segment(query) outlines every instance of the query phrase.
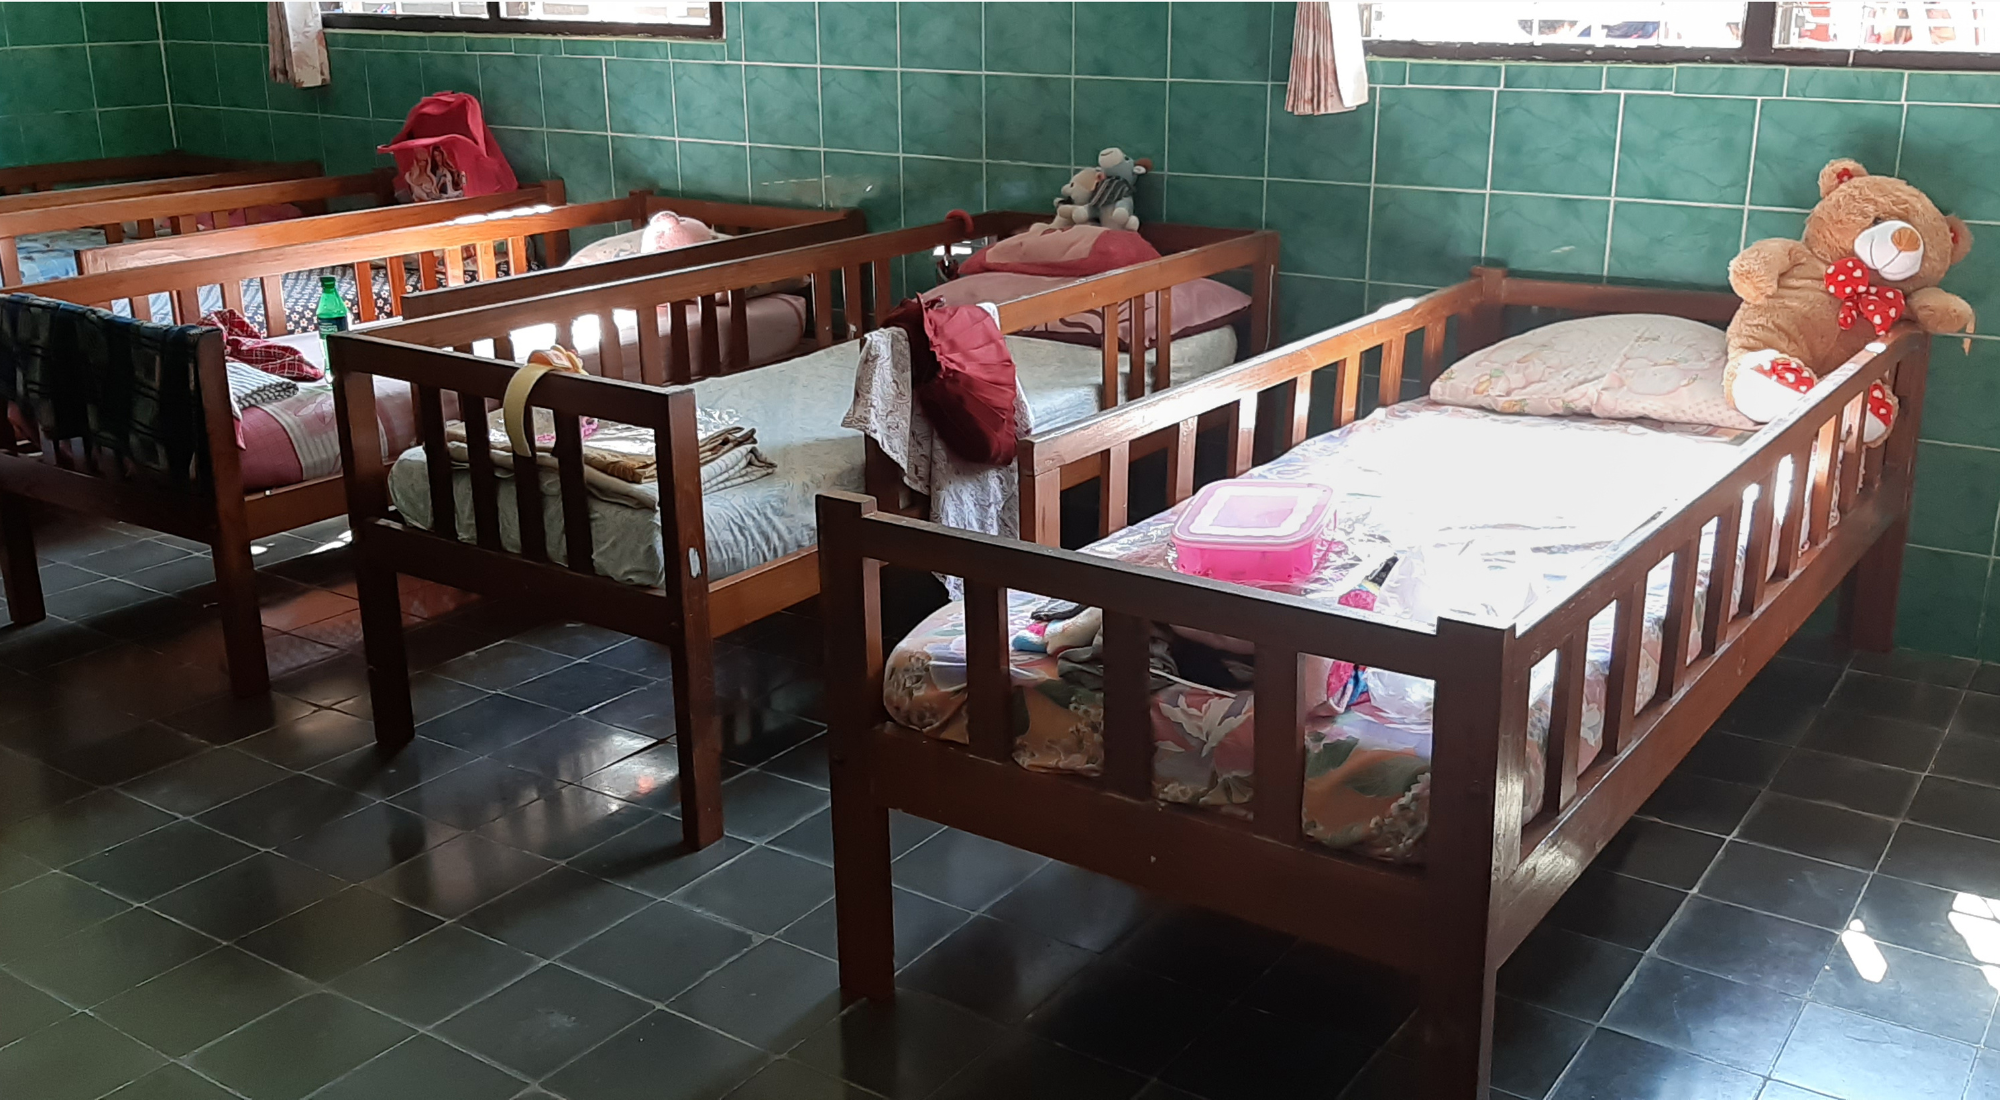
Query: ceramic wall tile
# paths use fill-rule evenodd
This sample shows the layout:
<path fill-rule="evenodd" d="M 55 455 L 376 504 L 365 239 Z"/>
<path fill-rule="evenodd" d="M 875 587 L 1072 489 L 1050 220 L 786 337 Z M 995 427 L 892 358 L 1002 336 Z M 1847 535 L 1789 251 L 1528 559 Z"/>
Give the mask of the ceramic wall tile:
<path fill-rule="evenodd" d="M 1607 200 L 1568 198 L 1538 195 L 1493 194 L 1487 216 L 1486 256 L 1520 272 L 1595 277 L 1604 273 L 1611 204 Z"/>
<path fill-rule="evenodd" d="M 866 150 L 893 153 L 900 150 L 899 84 L 897 72 L 890 69 L 822 68 L 819 72 L 824 145 L 830 149 Z"/>
<path fill-rule="evenodd" d="M 1468 188 L 1487 187 L 1488 157 L 1492 140 L 1494 92 L 1485 90 L 1398 87 L 1382 89 L 1377 123 L 1375 183 L 1384 184 Z"/>
<path fill-rule="evenodd" d="M 1759 101 L 1750 99 L 1665 96 L 1625 96 L 1616 191 L 1619 197 L 1719 203 L 1743 203 L 1749 175 L 1751 138 Z"/>
<path fill-rule="evenodd" d="M 1590 93 L 1574 93 L 1506 91 L 1499 94 L 1494 121 L 1492 179 L 1493 190 L 1601 196 L 1610 194 L 1618 137 L 1619 97 Z"/>

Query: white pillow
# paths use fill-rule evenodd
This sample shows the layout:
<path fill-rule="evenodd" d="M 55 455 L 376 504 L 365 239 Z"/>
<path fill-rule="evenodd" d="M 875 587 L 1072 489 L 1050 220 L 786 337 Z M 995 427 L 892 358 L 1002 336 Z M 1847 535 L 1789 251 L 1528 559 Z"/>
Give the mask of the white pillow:
<path fill-rule="evenodd" d="M 1656 314 L 1619 314 L 1577 319 L 1543 326 L 1472 353 L 1451 366 L 1431 385 L 1431 398 L 1442 403 L 1533 415 L 1583 415 L 1613 419 L 1638 418 L 1748 430 L 1758 427 L 1729 403 L 1722 382 L 1726 353 L 1724 331 L 1693 320 Z"/>

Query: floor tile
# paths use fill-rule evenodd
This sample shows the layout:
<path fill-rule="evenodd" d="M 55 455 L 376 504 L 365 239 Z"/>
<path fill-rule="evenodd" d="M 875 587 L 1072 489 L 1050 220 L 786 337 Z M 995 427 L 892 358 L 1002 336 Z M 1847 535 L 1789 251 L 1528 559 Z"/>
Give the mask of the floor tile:
<path fill-rule="evenodd" d="M 1955 733 L 1946 735 L 1932 764 L 1932 773 L 1990 786 L 2000 786 L 2000 738 Z"/>
<path fill-rule="evenodd" d="M 315 1095 L 316 1100 L 508 1100 L 518 1094 L 526 1083 L 504 1071 L 428 1036 L 418 1035 L 359 1067 Z"/>
<path fill-rule="evenodd" d="M 564 963 L 657 1002 L 668 1002 L 753 945 L 753 936 L 670 901 L 655 903 L 571 950 L 563 958 Z M 673 951 L 660 951 L 655 944 L 674 943 Z"/>
<path fill-rule="evenodd" d="M 554 958 L 652 903 L 654 899 L 626 888 L 559 865 L 514 890 L 465 914 L 464 925 L 502 942 L 544 957 Z"/>
<path fill-rule="evenodd" d="M 558 781 L 507 766 L 491 759 L 480 759 L 408 790 L 391 799 L 392 803 L 460 829 L 473 830 L 511 811 L 562 788 Z"/>
<path fill-rule="evenodd" d="M 1502 997 L 1495 1005 L 1492 1087 L 1520 1096 L 1544 1097 L 1593 1033 L 1590 1024 Z"/>
<path fill-rule="evenodd" d="M 1852 918 L 1860 927 L 1848 926 L 1880 941 L 1961 962 L 1976 963 L 2000 962 L 2000 925 L 1983 899 L 1878 874 L 1870 881 Z"/>
<path fill-rule="evenodd" d="M 51 996 L 5 973 L 0 973 L 0 1047 L 74 1014 L 74 1009 Z"/>
<path fill-rule="evenodd" d="M 1601 1019 L 1640 962 L 1641 953 L 1544 923 L 1529 935 L 1499 971 L 1498 989 L 1511 997 L 1594 1023 Z"/>
<path fill-rule="evenodd" d="M 115 790 L 102 789 L 58 806 L 42 814 L 0 828 L 0 845 L 50 866 L 61 867 L 173 822 L 174 817 Z"/>
<path fill-rule="evenodd" d="M 149 902 L 151 907 L 219 939 L 230 940 L 267 925 L 343 889 L 342 881 L 273 853 L 261 853 Z"/>
<path fill-rule="evenodd" d="M 640 640 L 606 628 L 580 622 L 555 622 L 534 627 L 514 635 L 512 641 L 578 659 L 588 658 L 631 642 Z"/>
<path fill-rule="evenodd" d="M 1106 951 L 1132 930 L 1163 908 L 1158 901 L 1122 882 L 1059 862 L 1048 862 L 988 909 L 990 915 L 1094 952 Z M 892 818 L 892 843 L 896 820 Z"/>
<path fill-rule="evenodd" d="M 255 849 L 192 821 L 179 821 L 70 865 L 68 873 L 133 902 L 144 902 L 255 854 Z"/>
<path fill-rule="evenodd" d="M 677 812 L 680 801 L 678 749 L 672 741 L 663 741 L 595 772 L 580 781 L 583 786 L 660 813 Z M 724 776 L 732 774 L 730 768 L 725 764 Z"/>
<path fill-rule="evenodd" d="M 1640 809 L 1640 814 L 1683 827 L 1725 836 L 1732 834 L 1760 795 L 1757 787 L 1676 771 L 1669 775 Z"/>
<path fill-rule="evenodd" d="M 1886 653 L 1857 651 L 1848 664 L 1854 670 L 1891 677 L 1960 688 L 1967 687 L 1976 677 L 1981 667 L 1979 662 L 1970 658 L 1928 653 L 1911 650 L 1896 650 Z"/>
<path fill-rule="evenodd" d="M 1767 783 L 1783 762 L 1790 749 L 1785 746 L 1712 730 L 1699 741 L 1683 760 L 1679 770 L 1687 773 L 1725 781 L 1761 786 Z"/>
<path fill-rule="evenodd" d="M 543 1077 L 647 1014 L 644 1002 L 566 968 L 552 965 L 542 967 L 477 1003 L 437 1027 L 438 1033 L 452 1042 L 533 1079 Z"/>
<path fill-rule="evenodd" d="M 131 909 L 38 948 L 32 955 L 10 961 L 10 968 L 17 974 L 79 1007 L 90 1007 L 216 947 L 216 941 L 146 909 Z"/>
<path fill-rule="evenodd" d="M 1865 870 L 1874 869 L 1894 830 L 1894 821 L 1790 796 L 1766 792 L 1736 834 L 1741 839 Z"/>
<path fill-rule="evenodd" d="M 569 1065 L 550 1079 L 549 1086 L 572 1100 L 707 1100 L 727 1093 L 759 1069 L 769 1055 L 671 1012 L 657 1011 Z M 662 1064 L 675 1067 L 672 1074 L 661 1074 Z"/>
<path fill-rule="evenodd" d="M 648 679 L 610 667 L 582 662 L 533 678 L 510 688 L 508 694 L 573 714 L 584 711 L 651 683 Z"/>
<path fill-rule="evenodd" d="M 1755 1076 L 1609 1030 L 1600 1029 L 1592 1035 L 1551 1096 L 1551 1100 L 1577 1100 L 1651 1095 L 1701 1097 L 1705 1100 L 1754 1100 L 1764 1082 Z"/>
<path fill-rule="evenodd" d="M 556 725 L 571 716 L 565 711 L 504 695 L 489 695 L 420 724 L 418 734 L 472 752 L 494 752 Z"/>
<path fill-rule="evenodd" d="M 655 817 L 568 860 L 572 867 L 657 897 L 666 897 L 749 850 L 750 844 L 727 836 L 699 850 L 686 849 L 680 821 Z"/>
<path fill-rule="evenodd" d="M 217 748 L 178 762 L 128 782 L 121 788 L 128 794 L 150 804 L 178 814 L 194 815 L 284 778 L 290 773 L 283 768 L 229 748 Z"/>
<path fill-rule="evenodd" d="M 459 917 L 528 882 L 554 866 L 548 860 L 473 834 L 462 834 L 367 881 L 368 888 L 444 918 Z"/>
<path fill-rule="evenodd" d="M 311 983 L 236 948 L 224 946 L 185 963 L 123 993 L 94 1009 L 97 1016 L 120 1030 L 171 1056 L 180 1057 L 313 990 Z"/>
<path fill-rule="evenodd" d="M 435 929 L 350 972 L 333 982 L 334 989 L 392 1016 L 423 1026 L 431 1025 L 508 984 L 540 965 L 540 959 L 452 924 Z"/>
<path fill-rule="evenodd" d="M 1942 729 L 1949 723 L 1957 707 L 1962 693 L 1959 689 L 1940 684 L 1918 682 L 1850 670 L 1830 697 L 1829 706 L 1891 716 Z"/>
<path fill-rule="evenodd" d="M 575 857 L 641 825 L 661 819 L 646 809 L 582 787 L 566 786 L 481 826 L 479 835 L 547 858 L 560 860 Z M 679 823 L 671 822 L 665 826 L 678 839 Z"/>
<path fill-rule="evenodd" d="M 789 1058 L 781 1058 L 767 1064 L 729 1095 L 729 1100 L 871 1100 L 876 1094 L 864 1092 L 858 1087 L 836 1079 Z"/>
<path fill-rule="evenodd" d="M 694 985 L 669 1003 L 672 1009 L 765 1051 L 782 1053 L 835 1017 L 843 1007 L 836 963 L 774 939 L 764 941 Z"/>
<path fill-rule="evenodd" d="M 1974 1048 L 1834 1008 L 1809 1003 L 1804 1010 L 1772 1075 L 1775 1079 L 1848 1100 L 1950 1100 L 1962 1095 L 1974 1061 Z"/>
<path fill-rule="evenodd" d="M 1646 959 L 1603 1023 L 1607 1028 L 1761 1075 L 1769 1072 L 1788 1036 L 1804 1002 L 1776 992 L 1707 974 L 1658 958 Z"/>
<path fill-rule="evenodd" d="M 998 1026 L 961 1008 L 918 993 L 903 993 L 887 1004 L 862 1000 L 796 1047 L 791 1056 L 810 1067 L 897 1100 L 926 1097 L 993 1045 L 1004 1033 Z"/>
<path fill-rule="evenodd" d="M 89 744 L 48 754 L 45 759 L 48 765 L 66 774 L 93 784 L 105 785 L 121 783 L 196 754 L 207 747 L 204 743 L 156 722 L 150 722 Z"/>
<path fill-rule="evenodd" d="M 908 965 L 970 919 L 973 914 L 906 890 L 896 889 L 891 897 L 894 923 L 894 959 L 899 968 Z M 779 933 L 783 940 L 830 958 L 838 958 L 835 904 L 829 900 Z"/>
<path fill-rule="evenodd" d="M 938 1094 L 939 1100 L 1007 1100 L 1029 1096 L 1051 1100 L 1128 1100 L 1146 1083 L 1144 1078 L 1032 1036 L 1015 1034 L 1008 1037 L 945 1085 Z"/>
<path fill-rule="evenodd" d="M 828 775 L 826 757 L 826 736 L 822 734 L 813 739 L 787 751 L 763 764 L 763 770 L 823 788 L 828 787 Z"/>
<path fill-rule="evenodd" d="M 224 696 L 169 715 L 161 720 L 163 724 L 206 742 L 217 745 L 231 744 L 271 729 L 281 724 L 308 716 L 317 709 L 309 702 L 278 692 L 245 699 Z"/>
<path fill-rule="evenodd" d="M 947 829 L 909 851 L 892 865 L 893 881 L 899 885 L 969 910 L 981 910 L 1018 885 L 1047 862 L 1045 858 L 973 834 Z"/>
<path fill-rule="evenodd" d="M 79 1014 L 58 1022 L 0 1050 L 0 1095 L 30 1097 L 36 1100 L 91 1100 L 146 1074 L 165 1063 L 164 1057 L 90 1016 Z"/>
<path fill-rule="evenodd" d="M 1843 928 L 1868 879 L 1866 872 L 1734 840 L 1725 849 L 1701 884 L 1701 895 L 1827 928 Z"/>
<path fill-rule="evenodd" d="M 713 914 L 742 927 L 766 934 L 774 934 L 833 897 L 832 869 L 770 848 L 758 847 L 673 894 L 673 900 Z"/>
<path fill-rule="evenodd" d="M 1151 919 L 1106 956 L 1153 974 L 1233 997 L 1251 986 L 1291 947 L 1292 937 L 1211 911 L 1177 906 Z"/>
<path fill-rule="evenodd" d="M 1636 950 L 1646 950 L 1673 917 L 1687 895 L 1678 890 L 1594 869 L 1586 871 L 1549 913 L 1548 923 Z"/>
<path fill-rule="evenodd" d="M 40 761 L 0 748 L 0 825 L 33 817 L 90 792 L 91 785 L 60 772 Z"/>
<path fill-rule="evenodd" d="M 1882 873 L 1934 886 L 1977 894 L 1986 897 L 2000 897 L 2000 842 L 1932 829 L 1913 822 L 1900 825 L 1878 870 Z"/>
<path fill-rule="evenodd" d="M 1030 1031 L 1068 1048 L 1145 1076 L 1154 1075 L 1211 1026 L 1229 1004 L 1227 998 L 1106 960 L 1087 967 L 1030 1015 L 1024 1026 Z"/>
<path fill-rule="evenodd" d="M 760 841 L 771 839 L 828 806 L 828 794 L 822 790 L 761 771 L 750 771 L 732 778 L 723 787 L 725 829 L 730 833 L 747 840 Z"/>
<path fill-rule="evenodd" d="M 1722 841 L 1713 835 L 1641 818 L 1631 821 L 1612 838 L 1592 864 L 1599 869 L 1683 890 L 1693 889 L 1722 845 Z"/>
<path fill-rule="evenodd" d="M 573 663 L 576 658 L 512 641 L 504 641 L 435 666 L 435 673 L 490 691 L 502 691 Z"/>
<path fill-rule="evenodd" d="M 197 820 L 212 828 L 258 846 L 276 847 L 322 827 L 371 803 L 373 799 L 307 775 L 294 775 L 203 813 Z"/>
<path fill-rule="evenodd" d="M 243 937 L 239 943 L 244 949 L 317 981 L 326 982 L 395 948 L 437 925 L 438 919 L 357 885 L 317 902 Z"/>
<path fill-rule="evenodd" d="M 212 1082 L 177 1064 L 169 1063 L 107 1095 L 106 1100 L 231 1100 L 231 1094 Z"/>
<path fill-rule="evenodd" d="M 721 734 L 726 759 L 747 766 L 761 764 L 822 734 L 825 726 L 809 718 L 763 706 L 725 703 L 721 718 Z M 818 712 L 817 707 L 807 707 L 804 701 L 792 700 L 789 705 Z M 802 685 L 794 683 L 778 690 L 782 692 L 796 692 Z M 786 701 L 773 696 L 772 702 Z"/>
<path fill-rule="evenodd" d="M 585 716 L 590 720 L 620 728 L 651 741 L 673 737 L 676 730 L 674 690 L 671 683 L 649 681 L 646 685 L 593 708 Z"/>
<path fill-rule="evenodd" d="M 349 882 L 361 882 L 379 875 L 459 835 L 457 829 L 389 804 L 377 801 L 278 847 L 278 853 Z"/>
<path fill-rule="evenodd" d="M 1316 944 L 1302 941 L 1293 944 L 1243 995 L 1240 1004 L 1276 1015 L 1357 1036 L 1371 1045 L 1385 1044 L 1411 1015 L 1416 1005 L 1415 991 L 1401 974 Z"/>
<path fill-rule="evenodd" d="M 130 904 L 75 878 L 59 873 L 48 873 L 0 893 L 0 962 L 30 957 L 60 939 L 129 908 Z"/>
<path fill-rule="evenodd" d="M 510 766 L 554 779 L 575 782 L 653 744 L 652 738 L 577 715 L 495 754 L 495 758 Z"/>
<path fill-rule="evenodd" d="M 268 731 L 234 743 L 238 750 L 286 767 L 301 770 L 312 768 L 359 749 L 375 745 L 373 723 L 335 710 L 320 710 L 278 725 Z"/>
<path fill-rule="evenodd" d="M 190 1061 L 194 1068 L 254 1100 L 297 1100 L 405 1040 L 411 1033 L 407 1027 L 360 1005 L 331 994 L 318 993 L 293 1002 L 201 1050 Z"/>
<path fill-rule="evenodd" d="M 1944 777 L 1930 776 L 1923 781 L 1907 813 L 1908 820 L 1939 828 L 2000 841 L 2000 790 Z"/>
<path fill-rule="evenodd" d="M 1978 968 L 1879 943 L 1866 936 L 1852 933 L 1842 937 L 1841 949 L 1834 951 L 1811 993 L 1812 1000 L 1914 1028 L 1927 1033 L 1974 1044 L 1982 1042 L 1997 996 L 1989 978 Z"/>
<path fill-rule="evenodd" d="M 1200 1036 L 1161 1072 L 1161 1081 L 1213 1100 L 1249 1100 L 1332 1091 L 1359 1072 L 1372 1052 L 1361 1040 L 1238 1006 L 1226 1012 L 1206 1034 Z"/>
<path fill-rule="evenodd" d="M 1800 743 L 1801 747 L 1841 755 L 1888 766 L 1916 770 L 1926 769 L 1944 735 L 1943 724 L 1909 720 L 1885 714 L 1828 707 L 1822 711 Z M 1911 688 L 1920 688 L 1924 685 L 1907 684 Z"/>
<path fill-rule="evenodd" d="M 774 847 L 829 865 L 835 863 L 830 810 L 822 810 L 775 837 L 769 843 Z M 895 859 L 938 832 L 942 826 L 896 811 L 890 811 L 890 858 Z M 1065 865 L 1051 863 L 1047 867 L 1060 867 Z"/>
<path fill-rule="evenodd" d="M 1921 777 L 1916 773 L 1873 764 L 1847 757 L 1801 749 L 1794 751 L 1770 783 L 1770 790 L 1802 798 L 1825 802 L 1864 813 L 1899 818 L 1910 803 Z"/>
<path fill-rule="evenodd" d="M 312 768 L 312 774 L 343 787 L 380 798 L 388 798 L 471 763 L 477 758 L 466 751 L 426 738 L 419 738 L 392 752 L 383 751 L 373 741 Z"/>
<path fill-rule="evenodd" d="M 984 917 L 975 917 L 902 972 L 898 983 L 940 997 L 1003 1023 L 1017 1023 L 1075 973 L 1094 959 L 1091 952 L 1038 935 L 1028 929 Z"/>
<path fill-rule="evenodd" d="M 1660 940 L 1659 954 L 1671 960 L 1715 974 L 1796 996 L 1806 994 L 1834 942 L 1834 932 L 1695 896 Z"/>

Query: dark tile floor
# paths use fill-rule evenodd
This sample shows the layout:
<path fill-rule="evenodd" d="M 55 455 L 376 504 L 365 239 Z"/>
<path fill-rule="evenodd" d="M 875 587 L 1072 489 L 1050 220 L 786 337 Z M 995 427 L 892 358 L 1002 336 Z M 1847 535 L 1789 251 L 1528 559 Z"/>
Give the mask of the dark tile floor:
<path fill-rule="evenodd" d="M 133 530 L 48 524 L 43 537 L 54 622 L 0 633 L 0 1096 L 12 1100 L 668 1098 L 994 1097 L 1246 1100 L 1409 1096 L 1408 982 L 1215 914 L 1166 906 L 1105 879 L 910 818 L 895 824 L 902 993 L 893 1007 L 844 1003 L 837 992 L 815 624 L 800 614 L 773 618 L 721 647 L 730 741 L 726 841 L 697 854 L 679 850 L 666 663 L 653 646 L 415 584 L 407 593 L 423 723 L 418 743 L 389 762 L 374 756 L 340 525 L 266 540 L 266 621 L 281 674 L 270 699 L 236 704 L 223 694 L 199 551 Z M 1853 658 L 1801 641 L 1771 666 L 1527 942 L 1502 975 L 1494 1083 L 1504 1097 L 1909 1100 L 2000 1099 L 2000 667 L 1902 654 Z"/>

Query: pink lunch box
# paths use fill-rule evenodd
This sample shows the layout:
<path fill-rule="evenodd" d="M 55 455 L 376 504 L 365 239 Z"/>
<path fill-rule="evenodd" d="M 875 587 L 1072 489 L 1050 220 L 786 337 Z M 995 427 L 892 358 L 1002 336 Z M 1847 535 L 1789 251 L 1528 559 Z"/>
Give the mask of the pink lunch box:
<path fill-rule="evenodd" d="M 1323 485 L 1283 481 L 1236 479 L 1212 483 L 1191 499 L 1172 532 L 1176 570 L 1189 574 L 1254 585 L 1288 585 L 1307 580 L 1330 548 L 1336 517 L 1331 489 Z"/>

